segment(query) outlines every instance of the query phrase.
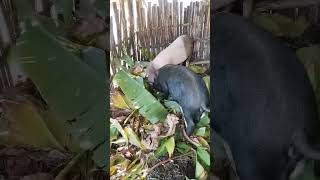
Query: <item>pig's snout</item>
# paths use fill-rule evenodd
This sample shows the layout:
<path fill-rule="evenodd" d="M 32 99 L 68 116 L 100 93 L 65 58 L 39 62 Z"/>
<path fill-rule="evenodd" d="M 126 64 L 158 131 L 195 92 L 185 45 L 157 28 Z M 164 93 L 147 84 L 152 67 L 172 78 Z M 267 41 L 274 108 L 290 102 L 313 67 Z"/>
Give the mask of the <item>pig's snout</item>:
<path fill-rule="evenodd" d="M 146 70 L 147 79 L 150 84 L 153 84 L 157 75 L 158 75 L 158 70 L 154 67 L 152 63 L 150 63 Z"/>

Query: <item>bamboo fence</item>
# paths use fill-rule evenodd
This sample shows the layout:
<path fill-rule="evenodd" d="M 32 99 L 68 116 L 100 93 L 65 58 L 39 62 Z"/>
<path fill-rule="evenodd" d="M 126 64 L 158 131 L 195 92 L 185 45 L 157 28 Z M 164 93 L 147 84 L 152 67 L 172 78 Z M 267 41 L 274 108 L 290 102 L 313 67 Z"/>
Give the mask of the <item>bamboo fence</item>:
<path fill-rule="evenodd" d="M 113 16 L 111 16 L 110 26 L 111 34 L 110 40 L 111 50 L 110 48 L 111 62 L 114 57 L 122 57 L 124 49 L 135 61 L 142 61 L 146 60 L 142 55 L 143 49 L 148 50 L 156 55 L 165 48 L 179 36 L 183 34 L 188 34 L 195 40 L 193 53 L 191 61 L 196 61 L 209 60 L 210 56 L 210 10 L 209 1 L 194 1 L 187 5 L 185 5 L 183 1 L 173 0 L 171 3 L 166 0 L 158 0 L 158 4 L 152 4 L 149 1 L 143 8 L 140 0 L 120 0 L 116 2 L 112 2 L 111 7 L 113 11 Z M 115 67 L 111 67 L 112 72 Z"/>

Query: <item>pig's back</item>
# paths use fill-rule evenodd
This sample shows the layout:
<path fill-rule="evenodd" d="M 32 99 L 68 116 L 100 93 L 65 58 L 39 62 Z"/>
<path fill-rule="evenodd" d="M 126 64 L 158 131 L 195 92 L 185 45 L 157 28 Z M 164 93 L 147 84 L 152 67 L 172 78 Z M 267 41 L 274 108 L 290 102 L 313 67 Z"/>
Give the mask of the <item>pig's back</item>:
<path fill-rule="evenodd" d="M 248 180 L 261 179 L 271 179 L 278 180 L 282 171 L 286 169 L 286 157 L 282 154 L 287 151 L 291 142 L 293 134 L 296 130 L 311 130 L 312 123 L 316 121 L 316 109 L 313 92 L 303 66 L 298 60 L 293 52 L 281 42 L 277 40 L 269 34 L 257 28 L 243 19 L 229 14 L 217 14 L 213 19 L 213 46 L 212 51 L 214 59 L 213 80 L 212 87 L 214 86 L 214 119 L 213 127 L 228 141 L 233 152 L 237 167 L 243 178 Z M 265 169 L 269 168 L 269 172 Z"/>
<path fill-rule="evenodd" d="M 183 104 L 192 106 L 194 105 L 198 106 L 203 99 L 203 95 L 202 94 L 207 92 L 206 88 L 204 91 L 205 85 L 201 80 L 198 75 L 194 73 L 186 67 L 178 65 L 164 65 L 159 71 L 159 82 L 165 82 L 168 87 L 169 93 L 171 96 L 175 97 L 175 99 L 179 104 Z M 162 73 L 167 75 L 165 76 L 161 76 Z"/>

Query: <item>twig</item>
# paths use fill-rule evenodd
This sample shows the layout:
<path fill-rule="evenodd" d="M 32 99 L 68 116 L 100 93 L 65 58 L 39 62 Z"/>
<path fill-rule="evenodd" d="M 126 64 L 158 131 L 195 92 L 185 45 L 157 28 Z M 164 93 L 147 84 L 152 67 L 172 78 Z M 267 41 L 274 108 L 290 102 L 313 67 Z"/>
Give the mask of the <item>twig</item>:
<path fill-rule="evenodd" d="M 183 127 L 183 134 L 184 136 L 187 140 L 188 141 L 193 145 L 196 147 L 199 147 L 201 145 L 197 143 L 190 139 L 186 133 L 185 129 Z"/>
<path fill-rule="evenodd" d="M 177 156 L 173 157 L 174 158 L 169 158 L 165 160 L 161 161 L 160 162 L 156 164 L 145 172 L 147 174 L 149 173 L 154 169 L 159 166 L 169 162 L 176 159 L 186 156 L 187 156 L 194 153 L 194 152 L 191 151 L 191 152 Z"/>
<path fill-rule="evenodd" d="M 137 110 L 138 109 L 136 109 L 132 111 L 129 116 L 125 119 L 124 124 L 125 125 L 130 118 L 134 115 Z"/>

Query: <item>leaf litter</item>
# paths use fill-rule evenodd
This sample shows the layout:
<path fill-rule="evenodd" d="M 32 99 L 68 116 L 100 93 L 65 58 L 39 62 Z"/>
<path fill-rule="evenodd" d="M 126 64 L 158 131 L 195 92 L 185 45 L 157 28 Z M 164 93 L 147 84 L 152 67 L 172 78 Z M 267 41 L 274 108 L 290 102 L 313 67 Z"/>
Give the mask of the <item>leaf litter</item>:
<path fill-rule="evenodd" d="M 183 138 L 182 130 L 184 125 L 182 121 L 183 116 L 180 111 L 178 103 L 168 101 L 158 93 L 154 89 L 144 82 L 146 66 L 144 62 L 136 62 L 128 67 L 117 67 L 118 71 L 113 78 L 110 95 L 112 100 L 111 108 L 111 115 L 110 124 L 117 124 L 117 129 L 119 133 L 110 143 L 111 150 L 110 161 L 110 179 L 123 179 L 127 178 L 132 179 L 142 179 L 165 178 L 178 179 L 184 177 L 195 178 L 196 173 L 194 163 L 197 149 L 191 144 Z M 195 134 L 190 138 L 200 146 L 203 146 L 205 152 L 208 147 L 208 123 L 202 123 L 199 128 L 198 132 L 202 137 Z M 193 69 L 197 73 L 203 73 L 207 71 L 205 67 L 193 65 Z M 204 177 L 207 173 L 205 167 L 200 169 L 199 174 Z M 133 62 L 126 55 L 124 61 Z M 202 157 L 208 157 L 202 153 Z M 199 163 L 206 162 L 208 160 L 199 162 Z"/>

